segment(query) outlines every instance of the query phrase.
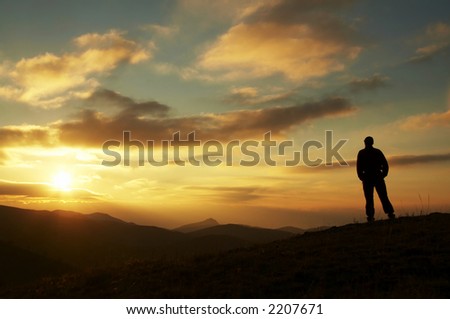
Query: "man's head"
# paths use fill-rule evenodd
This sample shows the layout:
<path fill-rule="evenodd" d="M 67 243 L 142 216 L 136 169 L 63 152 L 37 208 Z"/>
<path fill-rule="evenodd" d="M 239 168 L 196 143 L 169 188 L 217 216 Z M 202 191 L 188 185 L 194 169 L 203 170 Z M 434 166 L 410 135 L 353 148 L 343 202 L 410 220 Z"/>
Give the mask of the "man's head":
<path fill-rule="evenodd" d="M 368 147 L 372 147 L 374 143 L 374 141 L 373 137 L 369 136 L 367 136 L 364 140 L 365 146 Z"/>

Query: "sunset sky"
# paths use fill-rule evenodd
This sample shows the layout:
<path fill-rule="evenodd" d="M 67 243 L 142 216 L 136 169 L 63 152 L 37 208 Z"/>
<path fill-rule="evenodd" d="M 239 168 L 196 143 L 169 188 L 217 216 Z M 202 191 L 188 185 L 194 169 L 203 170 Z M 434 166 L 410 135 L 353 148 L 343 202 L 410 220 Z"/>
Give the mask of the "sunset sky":
<path fill-rule="evenodd" d="M 60 209 L 84 212 L 105 212 L 127 221 L 165 227 L 173 227 L 211 217 L 222 223 L 239 223 L 265 227 L 338 225 L 365 220 L 361 182 L 357 178 L 354 162 L 366 136 L 370 134 L 389 160 L 391 171 L 386 180 L 389 194 L 398 215 L 450 210 L 450 26 L 448 1 L 281 0 L 89 1 L 0 1 L 0 204 L 37 209 Z M 264 161 L 253 167 L 240 166 L 239 161 L 249 156 L 235 151 L 232 165 L 177 165 L 171 157 L 167 166 L 138 165 L 138 152 L 133 148 L 130 166 L 103 166 L 102 161 L 112 159 L 102 151 L 103 142 L 122 139 L 123 131 L 130 131 L 132 139 L 159 145 L 178 131 L 183 139 L 192 131 L 202 143 L 215 139 L 224 145 L 232 140 L 261 141 L 267 131 L 278 142 L 289 140 L 295 145 L 284 154 L 289 158 L 307 141 L 315 140 L 325 144 L 325 131 L 333 131 L 333 146 L 340 140 L 348 140 L 339 152 L 349 165 L 307 167 L 303 162 L 293 168 L 282 165 L 283 157 L 276 157 L 277 166 L 266 165 Z M 324 149 L 316 149 L 308 155 L 313 159 L 324 157 Z M 377 198 L 376 217 L 384 218 Z M 197 147 L 196 158 L 202 158 L 202 147 Z M 263 156 L 265 151 L 260 147 L 253 150 Z"/>

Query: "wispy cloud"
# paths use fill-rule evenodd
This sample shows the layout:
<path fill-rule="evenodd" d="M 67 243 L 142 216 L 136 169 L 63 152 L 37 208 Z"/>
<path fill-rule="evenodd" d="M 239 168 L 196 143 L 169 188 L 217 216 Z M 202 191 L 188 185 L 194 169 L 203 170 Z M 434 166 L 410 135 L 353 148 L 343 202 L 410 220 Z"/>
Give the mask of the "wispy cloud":
<path fill-rule="evenodd" d="M 409 62 L 414 63 L 419 63 L 429 61 L 434 57 L 443 52 L 447 50 L 450 46 L 450 25 L 442 22 L 437 22 L 439 23 L 432 24 L 428 26 L 423 34 L 419 36 L 418 43 L 419 41 L 422 45 L 416 49 L 415 55 L 411 58 L 410 58 Z"/>
<path fill-rule="evenodd" d="M 251 186 L 243 187 L 211 186 L 199 186 L 191 185 L 185 187 L 186 190 L 193 191 L 192 195 L 206 198 L 208 200 L 216 202 L 218 201 L 225 202 L 230 202 L 234 203 L 239 202 L 246 202 L 260 199 L 266 196 L 262 187 L 257 187 Z"/>
<path fill-rule="evenodd" d="M 175 25 L 169 26 L 162 25 L 158 24 L 149 24 L 141 27 L 142 30 L 147 31 L 159 37 L 168 38 L 172 37 L 178 33 L 179 31 L 179 27 Z"/>
<path fill-rule="evenodd" d="M 39 107 L 48 108 L 60 107 L 64 102 L 73 97 L 88 96 L 99 84 L 99 78 L 107 74 L 122 63 L 128 63 L 135 64 L 151 57 L 151 52 L 137 43 L 124 37 L 124 33 L 114 30 L 104 34 L 92 33 L 82 35 L 74 39 L 76 50 L 72 52 L 59 55 L 47 53 L 30 58 L 24 58 L 11 66 L 6 75 L 8 83 L 0 88 L 0 97 L 15 100 Z"/>
<path fill-rule="evenodd" d="M 442 112 L 426 113 L 415 115 L 410 116 L 397 122 L 398 126 L 402 129 L 406 131 L 415 130 L 424 130 L 431 129 L 437 127 L 450 127 L 450 110 Z"/>
<path fill-rule="evenodd" d="M 64 202 L 89 202 L 101 200 L 103 195 L 91 191 L 86 189 L 73 189 L 69 191 L 61 191 L 54 188 L 50 185 L 45 183 L 38 183 L 20 182 L 0 180 L 0 200 L 9 200 L 13 199 L 17 201 L 21 201 L 26 203 L 37 202 L 66 201 Z"/>
<path fill-rule="evenodd" d="M 388 161 L 389 165 L 394 167 L 399 166 L 404 166 L 421 165 L 433 163 L 445 162 L 450 161 L 450 153 L 443 153 L 439 154 L 432 154 L 410 155 L 402 155 L 392 156 L 388 157 Z M 352 168 L 353 170 L 356 166 L 356 159 L 346 161 L 348 165 L 344 166 L 336 162 L 329 165 L 320 165 L 313 168 L 308 168 L 303 166 L 299 166 L 294 168 L 288 168 L 288 170 L 295 170 L 303 173 L 308 172 L 313 173 L 317 171 L 338 170 L 347 169 Z"/>
<path fill-rule="evenodd" d="M 190 23 L 198 23 L 202 25 L 216 24 L 223 21 L 230 22 L 237 21 L 251 14 L 263 6 L 275 4 L 279 0 L 217 0 L 213 1 L 207 0 L 178 0 L 175 16 L 179 20 L 187 19 Z M 213 12 L 221 14 L 210 14 Z"/>
<path fill-rule="evenodd" d="M 383 76 L 379 74 L 373 74 L 375 75 L 365 78 L 355 78 L 351 80 L 348 84 L 350 91 L 354 93 L 358 93 L 364 91 L 370 91 L 375 90 L 379 88 L 386 87 L 389 80 L 389 78 L 385 76 Z"/>
<path fill-rule="evenodd" d="M 283 102 L 292 101 L 295 90 L 285 91 L 273 90 L 266 94 L 262 94 L 260 89 L 256 87 L 246 86 L 248 87 L 233 87 L 223 100 L 226 103 L 247 106 L 278 103 Z"/>
<path fill-rule="evenodd" d="M 396 166 L 402 166 L 420 164 L 424 164 L 438 162 L 443 162 L 450 161 L 450 152 L 445 154 L 433 154 L 413 155 L 393 156 L 389 158 L 389 164 Z"/>

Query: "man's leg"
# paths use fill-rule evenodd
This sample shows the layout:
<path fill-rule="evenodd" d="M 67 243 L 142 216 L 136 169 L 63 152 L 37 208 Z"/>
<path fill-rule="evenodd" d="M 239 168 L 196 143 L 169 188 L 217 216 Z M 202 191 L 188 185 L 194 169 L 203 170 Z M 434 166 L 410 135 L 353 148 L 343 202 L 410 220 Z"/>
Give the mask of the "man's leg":
<path fill-rule="evenodd" d="M 378 195 L 382 204 L 384 212 L 390 217 L 388 218 L 395 218 L 394 211 L 394 209 L 388 197 L 386 185 L 384 179 L 383 179 L 376 181 L 375 187 Z"/>
<path fill-rule="evenodd" d="M 374 220 L 374 215 L 375 211 L 374 206 L 374 200 L 373 196 L 374 186 L 373 182 L 369 181 L 363 181 L 363 186 L 364 194 L 366 202 L 366 207 L 365 205 L 366 210 L 367 220 L 370 222 Z"/>

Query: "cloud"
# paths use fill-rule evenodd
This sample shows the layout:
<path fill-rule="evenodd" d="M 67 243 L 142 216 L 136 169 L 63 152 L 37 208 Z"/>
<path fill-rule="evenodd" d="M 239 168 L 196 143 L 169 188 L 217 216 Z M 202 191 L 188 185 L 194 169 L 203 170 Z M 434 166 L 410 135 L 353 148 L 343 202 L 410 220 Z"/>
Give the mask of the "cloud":
<path fill-rule="evenodd" d="M 172 37 L 178 33 L 179 31 L 179 27 L 174 25 L 172 26 L 165 26 L 157 24 L 149 24 L 141 27 L 142 30 L 150 32 L 155 35 L 161 37 L 167 38 Z"/>
<path fill-rule="evenodd" d="M 5 62 L 1 62 L 0 65 L 0 77 L 7 75 L 7 64 Z"/>
<path fill-rule="evenodd" d="M 161 191 L 165 192 L 166 190 L 158 185 L 156 180 L 151 181 L 146 178 L 137 178 L 139 179 L 134 179 L 121 184 L 113 186 L 116 191 L 125 192 L 132 192 L 135 198 L 138 198 L 144 200 L 148 199 L 149 194 L 155 195 L 155 192 Z"/>
<path fill-rule="evenodd" d="M 60 142 L 66 145 L 101 146 L 105 141 L 113 139 L 122 140 L 123 131 L 131 131 L 132 137 L 141 141 L 152 140 L 158 142 L 164 140 L 170 140 L 175 132 L 181 131 L 181 136 L 185 136 L 192 131 L 196 131 L 196 138 L 204 141 L 212 139 L 222 141 L 255 137 L 261 137 L 266 131 L 272 131 L 272 135 L 280 135 L 305 122 L 326 117 L 331 117 L 347 115 L 356 110 L 349 101 L 340 97 L 332 97 L 321 101 L 298 104 L 286 107 L 276 107 L 248 110 L 242 110 L 223 113 L 211 113 L 181 117 L 143 117 L 137 112 L 130 117 L 129 113 L 119 112 L 110 117 L 102 113 L 87 109 L 78 114 L 77 118 L 71 121 L 56 124 L 55 128 L 59 130 Z"/>
<path fill-rule="evenodd" d="M 98 78 L 107 74 L 120 64 L 125 63 L 136 64 L 151 57 L 151 53 L 137 43 L 124 37 L 124 33 L 114 30 L 104 34 L 92 33 L 82 35 L 74 39 L 76 51 L 59 55 L 47 53 L 30 58 L 23 58 L 12 66 L 8 73 L 7 78 L 11 84 L 0 87 L 0 97 L 15 100 L 39 107 L 46 108 L 59 107 L 72 97 L 80 97 L 89 95 L 99 85 Z"/>
<path fill-rule="evenodd" d="M 450 161 L 450 153 L 443 153 L 439 154 L 433 154 L 411 155 L 401 155 L 388 157 L 388 162 L 390 167 L 397 167 L 417 165 L 423 165 L 433 163 L 445 162 Z M 294 168 L 297 172 L 305 173 L 308 172 L 313 173 L 319 171 L 339 170 L 346 169 L 355 169 L 356 165 L 356 159 L 346 161 L 349 166 L 345 166 L 338 164 L 340 163 L 335 162 L 330 165 L 322 165 L 310 168 L 303 166 L 298 166 Z M 292 170 L 292 167 L 287 169 Z"/>
<path fill-rule="evenodd" d="M 0 151 L 0 165 L 4 165 L 4 164 L 9 158 L 8 154 L 5 152 L 1 150 Z"/>
<path fill-rule="evenodd" d="M 261 199 L 267 195 L 262 194 L 263 189 L 260 187 L 238 187 L 216 186 L 199 186 L 191 185 L 184 188 L 190 191 L 195 191 L 194 195 L 200 196 L 212 201 L 217 202 L 218 200 L 232 203 L 241 202 L 246 202 Z"/>
<path fill-rule="evenodd" d="M 390 157 L 389 160 L 390 165 L 395 166 L 402 166 L 420 164 L 425 164 L 437 162 L 443 162 L 450 161 L 450 152 L 445 154 L 434 154 L 416 155 L 412 155 L 394 156 Z"/>
<path fill-rule="evenodd" d="M 350 81 L 348 84 L 350 91 L 354 93 L 358 93 L 364 91 L 370 91 L 375 90 L 379 88 L 386 87 L 388 82 L 389 78 L 378 74 L 374 74 L 373 76 L 366 78 L 356 78 Z"/>
<path fill-rule="evenodd" d="M 103 109 L 111 109 L 115 107 L 121 109 L 120 115 L 127 118 L 131 117 L 151 115 L 150 116 L 162 117 L 167 116 L 171 108 L 167 106 L 159 103 L 155 101 L 137 102 L 132 98 L 124 96 L 119 93 L 105 89 L 99 89 L 91 94 L 85 101 L 85 105 Z"/>
<path fill-rule="evenodd" d="M 138 102 L 111 90 L 99 89 L 89 97 L 81 100 L 84 104 L 84 108 L 67 120 L 61 120 L 41 126 L 31 125 L 8 126 L 0 127 L 0 147 L 42 146 L 49 147 L 67 146 L 90 147 L 99 147 L 109 140 L 123 140 L 123 131 L 131 131 L 131 138 L 143 141 L 152 140 L 158 143 L 164 140 L 171 140 L 174 133 L 180 132 L 182 139 L 195 130 L 197 139 L 204 141 L 208 140 L 229 141 L 233 139 L 261 138 L 267 131 L 271 131 L 273 136 L 282 136 L 293 128 L 307 122 L 327 117 L 337 117 L 349 115 L 357 110 L 348 99 L 340 97 L 330 97 L 322 100 L 283 106 L 239 110 L 221 113 L 206 113 L 188 116 L 171 116 L 172 110 L 169 106 L 153 101 Z"/>
<path fill-rule="evenodd" d="M 177 20 L 183 20 L 187 18 L 190 24 L 195 23 L 202 25 L 216 24 L 219 22 L 223 22 L 236 21 L 253 13 L 261 7 L 277 2 L 277 0 L 217 0 L 213 1 L 207 0 L 179 0 L 177 6 L 175 15 Z M 211 12 L 221 13 L 219 14 L 211 14 Z"/>
<path fill-rule="evenodd" d="M 291 99 L 295 92 L 294 91 L 280 92 L 275 92 L 279 90 L 275 90 L 270 94 L 261 94 L 259 89 L 255 87 L 235 87 L 230 90 L 230 92 L 223 100 L 225 103 L 242 105 L 247 106 L 257 105 L 287 101 L 291 100 Z"/>
<path fill-rule="evenodd" d="M 414 63 L 419 63 L 429 61 L 433 59 L 436 56 L 447 51 L 450 46 L 450 25 L 445 23 L 439 22 L 428 26 L 423 34 L 418 38 L 418 42 L 422 43 L 423 45 L 416 49 L 416 53 L 413 57 L 409 59 L 409 62 Z"/>
<path fill-rule="evenodd" d="M 413 115 L 406 118 L 398 122 L 398 126 L 402 129 L 406 131 L 415 130 L 425 130 L 437 127 L 450 127 L 450 110 L 446 110 L 448 111 L 442 112 L 426 113 L 417 115 Z"/>
<path fill-rule="evenodd" d="M 443 153 L 441 154 L 433 154 L 411 155 L 401 155 L 388 157 L 388 162 L 390 166 L 403 166 L 416 165 L 450 161 L 450 153 Z M 352 161 L 349 163 L 352 167 L 356 165 L 356 161 Z"/>
<path fill-rule="evenodd" d="M 222 80 L 233 80 L 245 78 L 257 78 L 280 74 L 292 81 L 300 81 L 311 78 L 323 76 L 332 72 L 344 70 L 347 63 L 357 58 L 362 49 L 357 39 L 356 32 L 353 27 L 338 17 L 335 11 L 342 9 L 352 1 L 319 1 L 308 0 L 304 1 L 284 0 L 262 6 L 247 16 L 221 36 L 199 57 L 197 67 L 203 70 L 219 73 Z"/>
<path fill-rule="evenodd" d="M 89 190 L 83 189 L 73 189 L 69 191 L 61 191 L 57 190 L 50 185 L 45 183 L 39 183 L 19 182 L 0 180 L 0 199 L 9 199 L 13 198 L 17 200 L 21 200 L 25 202 L 60 201 L 70 202 L 91 201 L 96 201 L 101 199 L 103 195 L 95 193 Z"/>
<path fill-rule="evenodd" d="M 124 189 L 136 191 L 143 190 L 148 190 L 156 186 L 156 181 L 150 181 L 149 179 L 145 178 L 137 178 L 139 179 L 134 179 L 126 182 L 114 188 L 122 190 Z"/>
<path fill-rule="evenodd" d="M 15 146 L 13 147 L 22 146 L 31 146 L 35 145 L 50 146 L 54 145 L 57 141 L 58 136 L 58 132 L 48 127 L 43 126 L 25 125 L 20 126 L 8 126 L 0 127 L 0 146 L 2 147 Z"/>

